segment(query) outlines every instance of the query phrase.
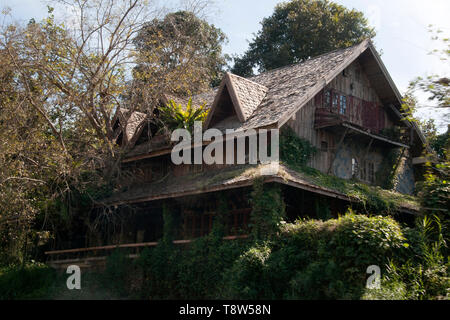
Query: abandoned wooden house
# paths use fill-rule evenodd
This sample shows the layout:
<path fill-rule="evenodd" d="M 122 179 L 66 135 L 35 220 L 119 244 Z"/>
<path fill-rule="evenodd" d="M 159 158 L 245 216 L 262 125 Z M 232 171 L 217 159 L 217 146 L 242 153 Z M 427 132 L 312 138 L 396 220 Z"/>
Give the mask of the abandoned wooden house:
<path fill-rule="evenodd" d="M 308 141 L 317 150 L 306 165 L 324 174 L 374 187 L 381 184 L 379 174 L 390 153 L 396 151 L 402 155 L 394 165 L 396 170 L 395 191 L 385 191 L 389 197 L 401 197 L 400 194 L 413 194 L 416 180 L 420 179 L 420 170 L 413 159 L 421 157 L 425 140 L 416 125 L 404 119 L 401 112 L 402 98 L 372 43 L 367 40 L 352 47 L 331 52 L 297 64 L 269 71 L 247 79 L 227 73 L 218 88 L 192 98 L 195 105 L 206 104 L 210 110 L 202 129 L 215 128 L 220 130 L 275 129 L 291 128 L 298 137 Z M 126 117 L 122 109 L 114 120 L 126 127 L 119 137 L 119 142 L 124 139 L 134 145 L 123 161 L 123 168 L 135 174 L 123 190 L 102 201 L 114 214 L 122 217 L 120 224 L 111 223 L 105 227 L 102 235 L 85 235 L 71 242 L 70 248 L 62 246 L 56 249 L 73 249 L 48 252 L 52 255 L 88 250 L 112 249 L 119 244 L 123 247 L 151 246 L 161 238 L 163 225 L 162 208 L 164 203 L 169 204 L 177 226 L 176 240 L 182 243 L 209 233 L 217 210 L 218 198 L 225 197 L 228 209 L 227 234 L 229 238 L 247 235 L 251 210 L 249 197 L 255 177 L 259 176 L 264 165 L 204 165 L 174 165 L 171 160 L 172 143 L 164 136 L 158 136 L 152 125 L 141 125 L 146 119 L 145 114 L 136 112 Z M 322 185 L 308 174 L 291 167 L 281 160 L 278 172 L 261 176 L 265 184 L 279 184 L 286 207 L 286 219 L 291 220 L 304 216 L 318 218 L 317 207 L 325 203 L 332 217 L 344 212 L 359 201 L 340 189 Z M 410 201 L 401 201 L 396 210 L 400 218 L 416 214 L 417 208 Z M 170 97 L 182 103 L 187 102 L 182 98 Z"/>

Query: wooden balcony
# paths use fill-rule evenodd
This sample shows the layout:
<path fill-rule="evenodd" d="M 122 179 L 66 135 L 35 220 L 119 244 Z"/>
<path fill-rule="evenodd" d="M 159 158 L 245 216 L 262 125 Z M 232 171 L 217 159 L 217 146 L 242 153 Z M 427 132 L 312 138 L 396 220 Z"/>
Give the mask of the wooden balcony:
<path fill-rule="evenodd" d="M 333 111 L 327 108 L 317 108 L 315 114 L 315 121 L 314 125 L 315 129 L 321 129 L 328 130 L 340 135 L 344 134 L 347 136 L 357 136 L 363 142 L 374 141 L 374 142 L 385 146 L 396 147 L 409 148 L 408 143 L 403 141 L 396 141 L 391 138 L 382 135 L 380 132 L 384 127 L 384 121 L 377 121 L 377 114 L 372 114 L 373 118 L 369 121 L 362 121 L 371 125 L 361 126 L 361 117 L 353 117 Z"/>

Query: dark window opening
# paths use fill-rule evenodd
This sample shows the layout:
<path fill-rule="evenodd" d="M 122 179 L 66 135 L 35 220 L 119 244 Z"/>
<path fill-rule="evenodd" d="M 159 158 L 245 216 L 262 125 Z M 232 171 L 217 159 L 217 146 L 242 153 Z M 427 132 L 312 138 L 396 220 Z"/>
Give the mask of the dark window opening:
<path fill-rule="evenodd" d="M 332 109 L 332 110 L 337 111 L 338 111 L 339 107 L 339 101 L 340 95 L 337 93 L 333 92 Z"/>
<path fill-rule="evenodd" d="M 322 141 L 321 144 L 321 150 L 325 152 L 329 151 L 328 150 L 328 143 L 326 141 Z"/>
<path fill-rule="evenodd" d="M 326 92 L 325 90 L 325 100 L 324 98 L 325 103 L 325 107 L 327 108 L 331 108 L 331 90 L 327 90 Z"/>
<path fill-rule="evenodd" d="M 347 106 L 347 97 L 345 95 L 341 95 L 340 98 L 340 114 L 346 115 L 344 114 L 346 114 Z"/>
<path fill-rule="evenodd" d="M 359 165 L 357 159 L 353 158 L 352 159 L 352 178 L 354 178 L 358 176 L 359 169 Z"/>

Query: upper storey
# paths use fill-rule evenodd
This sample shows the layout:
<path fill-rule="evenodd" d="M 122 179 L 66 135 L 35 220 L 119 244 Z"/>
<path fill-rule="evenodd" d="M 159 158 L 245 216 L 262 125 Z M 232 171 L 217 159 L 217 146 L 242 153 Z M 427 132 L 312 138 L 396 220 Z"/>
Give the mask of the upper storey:
<path fill-rule="evenodd" d="M 410 129 L 412 138 L 406 144 L 411 144 L 415 141 L 423 144 L 423 136 L 415 125 L 403 119 L 401 112 L 402 98 L 371 42 L 367 40 L 355 46 L 338 50 L 313 58 L 301 63 L 269 71 L 247 79 L 228 73 L 224 77 L 219 87 L 203 94 L 193 97 L 194 104 L 206 104 L 210 110 L 204 129 L 213 127 L 224 131 L 228 129 L 242 130 L 264 128 L 280 128 L 296 115 L 301 109 L 314 99 L 320 98 L 314 122 L 316 128 L 320 129 L 340 125 L 353 126 L 355 130 L 360 130 L 381 138 L 382 130 L 396 123 Z M 157 139 L 146 140 L 132 137 L 130 141 L 138 142 L 129 155 L 129 159 L 149 156 L 164 149 Z M 134 130 L 134 136 L 141 136 L 143 129 Z M 184 100 L 180 98 L 167 96 L 163 100 L 173 99 Z M 365 86 L 370 87 L 369 91 L 364 91 Z M 346 88 L 339 88 L 342 84 Z M 373 92 L 372 96 L 366 96 Z"/>

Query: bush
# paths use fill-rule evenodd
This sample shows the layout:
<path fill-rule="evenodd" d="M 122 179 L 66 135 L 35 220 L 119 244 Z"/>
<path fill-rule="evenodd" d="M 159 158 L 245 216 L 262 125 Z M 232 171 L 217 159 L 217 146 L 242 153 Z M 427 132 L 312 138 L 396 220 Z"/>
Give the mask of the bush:
<path fill-rule="evenodd" d="M 340 218 L 326 221 L 316 220 L 299 220 L 294 223 L 281 223 L 276 237 L 264 240 L 258 239 L 227 241 L 222 239 L 223 229 L 216 225 L 210 235 L 196 240 L 184 247 L 176 246 L 169 241 L 161 241 L 156 248 L 144 250 L 133 264 L 124 251 L 115 251 L 108 259 L 103 273 L 83 273 L 82 290 L 68 291 L 65 287 L 65 277 L 60 278 L 54 271 L 42 264 L 29 264 L 23 268 L 13 267 L 0 269 L 0 299 L 60 298 L 67 299 L 141 298 L 147 299 L 334 299 L 449 299 L 450 280 L 448 260 L 442 254 L 443 242 L 437 242 L 427 235 L 432 231 L 429 226 L 434 226 L 429 219 L 424 219 L 413 229 L 402 229 L 398 223 L 389 217 L 368 217 L 350 212 Z M 381 269 L 381 289 L 366 289 L 367 266 L 378 265 Z M 59 283 L 60 289 L 56 288 L 55 283 Z M 164 239 L 170 234 L 168 229 Z"/>
<path fill-rule="evenodd" d="M 0 269 L 0 300 L 17 300 L 40 299 L 51 297 L 54 290 L 57 279 L 57 275 L 56 271 L 45 265 L 40 263 L 29 263 L 22 267 L 21 265 L 8 267 Z"/>
<path fill-rule="evenodd" d="M 261 243 L 252 247 L 241 255 L 226 272 L 224 276 L 226 289 L 225 289 L 223 298 L 232 299 L 263 299 L 270 295 L 270 289 L 267 285 L 267 266 L 266 262 L 271 253 L 271 247 L 266 243 Z"/>
<path fill-rule="evenodd" d="M 262 247 L 258 245 L 250 249 L 234 263 L 233 267 L 226 274 L 229 278 L 225 282 L 229 284 L 229 292 L 233 293 L 230 297 L 240 297 L 252 299 L 281 299 L 285 298 L 296 299 L 359 299 L 364 291 L 367 276 L 366 270 L 369 265 L 378 265 L 382 267 L 388 262 L 388 258 L 395 256 L 398 251 L 406 250 L 407 246 L 400 227 L 392 218 L 380 217 L 368 217 L 350 213 L 342 217 L 325 222 L 312 220 L 304 221 L 298 221 L 294 224 L 285 224 L 281 236 L 273 241 L 269 247 L 267 243 Z"/>
<path fill-rule="evenodd" d="M 215 299 L 223 297 L 223 272 L 229 268 L 247 246 L 246 241 L 225 241 L 215 234 L 197 239 L 190 244 L 183 248 L 161 243 L 155 248 L 145 250 L 137 261 L 137 265 L 143 270 L 144 279 L 140 297 L 148 299 Z"/>

